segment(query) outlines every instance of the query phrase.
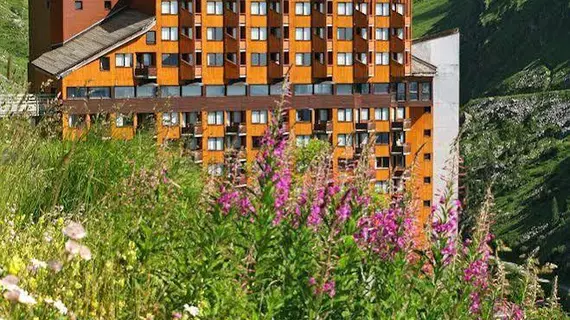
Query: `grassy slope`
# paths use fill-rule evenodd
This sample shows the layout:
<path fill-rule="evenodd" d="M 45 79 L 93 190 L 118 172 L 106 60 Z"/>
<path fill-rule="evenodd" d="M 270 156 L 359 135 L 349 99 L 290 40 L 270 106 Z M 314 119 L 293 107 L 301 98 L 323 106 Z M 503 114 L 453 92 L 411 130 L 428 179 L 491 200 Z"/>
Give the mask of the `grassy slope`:
<path fill-rule="evenodd" d="M 17 79 L 25 79 L 26 74 L 28 51 L 28 0 L 0 0 L 0 75 L 5 76 L 7 73 L 7 65 L 8 57 L 12 58 L 12 70 L 16 73 L 12 76 Z"/>
<path fill-rule="evenodd" d="M 549 75 L 540 80 L 549 87 L 557 89 L 570 88 L 570 55 L 570 0 L 551 1 L 547 4 L 542 0 L 417 0 L 414 3 L 414 36 L 416 37 L 456 27 L 460 28 L 462 36 L 461 53 L 462 75 L 462 101 L 466 103 L 469 99 L 488 95 L 505 95 L 504 82 L 510 86 L 512 78 L 529 66 L 540 65 L 549 70 Z M 542 86 L 532 89 L 527 91 L 542 91 Z"/>

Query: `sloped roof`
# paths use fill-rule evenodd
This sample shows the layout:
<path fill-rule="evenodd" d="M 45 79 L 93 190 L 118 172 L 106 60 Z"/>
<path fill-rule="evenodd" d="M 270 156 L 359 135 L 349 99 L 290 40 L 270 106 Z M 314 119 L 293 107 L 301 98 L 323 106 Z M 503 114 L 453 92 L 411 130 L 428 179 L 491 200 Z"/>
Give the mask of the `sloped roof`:
<path fill-rule="evenodd" d="M 150 16 L 139 11 L 127 8 L 111 15 L 97 24 L 87 29 L 59 47 L 55 49 L 45 53 L 33 61 L 32 65 L 46 72 L 59 78 L 63 77 L 75 70 L 95 60 L 120 46 L 144 34 L 155 25 L 156 21 L 155 16 Z"/>
<path fill-rule="evenodd" d="M 417 57 L 412 55 L 411 74 L 413 76 L 434 76 L 437 71 L 437 67 Z"/>

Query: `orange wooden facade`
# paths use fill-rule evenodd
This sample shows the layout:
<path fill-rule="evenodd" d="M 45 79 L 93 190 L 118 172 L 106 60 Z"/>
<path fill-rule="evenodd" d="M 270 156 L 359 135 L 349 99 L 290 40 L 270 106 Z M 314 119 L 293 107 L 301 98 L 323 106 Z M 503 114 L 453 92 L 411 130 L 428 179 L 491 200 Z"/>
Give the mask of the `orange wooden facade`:
<path fill-rule="evenodd" d="M 143 84 L 155 86 L 160 97 L 160 87 L 199 85 L 202 99 L 210 86 L 242 84 L 248 88 L 246 95 L 253 99 L 252 86 L 278 84 L 289 70 L 293 94 L 297 85 L 331 83 L 331 94 L 339 94 L 340 85 L 366 86 L 368 92 L 353 92 L 355 101 L 363 94 L 371 94 L 375 85 L 386 84 L 391 89 L 382 94 L 390 97 L 384 105 L 363 105 L 353 110 L 350 121 L 339 121 L 339 111 L 347 107 L 342 105 L 320 104 L 306 106 L 312 114 L 309 122 L 296 122 L 298 105 L 290 111 L 288 125 L 293 139 L 303 135 L 329 140 L 334 146 L 334 170 L 342 170 L 339 159 L 357 159 L 360 148 L 356 136 L 387 134 L 388 140 L 375 144 L 374 153 L 377 158 L 388 158 L 389 164 L 384 168 L 381 160 L 375 170 L 376 181 L 394 185 L 403 182 L 404 167 L 414 166 L 414 182 L 418 187 L 422 221 L 429 215 L 432 196 L 432 141 L 429 134 L 432 130 L 431 99 L 411 99 L 407 88 L 404 99 L 397 99 L 395 85 L 419 81 L 431 85 L 431 79 L 412 79 L 411 74 L 411 0 L 331 1 L 224 1 L 219 9 L 218 1 L 200 0 L 176 2 L 176 14 L 162 14 L 163 0 L 130 0 L 130 6 L 156 15 L 156 24 L 151 31 L 155 33 L 155 43 L 149 43 L 145 35 L 101 56 L 109 58 L 110 69 L 102 72 L 98 59 L 72 72 L 56 82 L 64 100 L 70 100 L 68 88 L 109 88 L 113 100 L 115 87 L 136 87 Z M 153 99 L 134 97 L 141 104 L 157 104 L 155 114 L 158 143 L 172 140 L 189 139 L 195 161 L 208 165 L 222 162 L 224 150 L 209 149 L 210 140 L 221 137 L 226 150 L 228 141 L 239 141 L 244 151 L 243 158 L 252 162 L 257 152 L 253 141 L 263 135 L 266 124 L 252 124 L 254 111 L 271 109 L 271 105 L 245 105 L 239 125 L 230 121 L 228 112 L 236 110 L 232 104 L 218 110 L 194 107 L 190 97 L 184 111 L 168 106 L 180 98 L 175 93 L 174 97 Z M 116 112 L 110 112 L 111 134 L 116 139 L 130 139 L 137 133 L 137 110 L 132 110 L 134 120 L 126 126 L 117 127 Z M 135 74 L 140 54 L 152 54 L 156 75 L 142 79 Z M 76 139 L 89 127 L 90 118 L 87 114 L 84 127 L 72 128 L 67 114 L 63 122 L 65 138 Z M 118 67 L 115 62 L 118 54 L 132 54 L 133 60 L 131 67 Z M 223 122 L 208 125 L 208 112 L 223 111 Z M 162 54 L 174 54 L 179 58 L 175 66 L 163 66 Z M 177 37 L 175 41 L 162 39 L 163 28 L 176 28 Z M 310 61 L 306 66 L 297 63 L 297 53 L 307 53 Z M 196 122 L 185 126 L 183 119 L 191 112 L 196 112 Z M 212 54 L 221 54 L 221 65 L 210 65 Z M 342 137 L 350 137 L 352 146 L 336 146 Z M 376 118 L 376 109 L 387 108 L 387 117 Z M 308 28 L 310 36 L 297 37 L 298 28 Z M 339 39 L 339 28 L 345 28 L 352 36 Z M 264 8 L 262 15 L 251 12 L 258 2 Z M 349 53 L 352 63 L 341 63 L 340 55 Z M 165 123 L 164 111 L 170 117 L 177 113 L 177 121 Z M 265 56 L 265 63 L 254 63 L 253 54 Z M 319 110 L 327 110 L 327 119 L 319 122 Z M 387 29 L 388 37 L 378 39 L 379 29 Z M 368 120 L 356 115 L 368 109 Z M 86 97 L 85 104 L 96 104 L 97 100 Z M 73 12 L 65 11 L 66 18 L 73 16 Z M 376 56 L 381 53 L 388 55 L 383 59 Z M 75 30 L 73 25 L 64 30 Z"/>

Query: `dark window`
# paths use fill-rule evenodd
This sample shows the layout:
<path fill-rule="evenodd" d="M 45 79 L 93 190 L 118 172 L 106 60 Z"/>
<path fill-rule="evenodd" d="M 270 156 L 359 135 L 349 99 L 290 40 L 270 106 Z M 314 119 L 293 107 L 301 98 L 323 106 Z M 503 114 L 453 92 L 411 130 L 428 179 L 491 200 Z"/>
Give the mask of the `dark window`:
<path fill-rule="evenodd" d="M 111 98 L 111 88 L 109 87 L 90 87 L 89 90 L 89 98 Z"/>
<path fill-rule="evenodd" d="M 373 84 L 373 93 L 376 94 L 387 94 L 389 91 L 389 84 L 379 83 L 375 84 Z"/>
<path fill-rule="evenodd" d="M 247 62 L 246 57 L 246 53 L 247 52 L 243 51 L 241 52 L 240 53 L 240 64 L 242 65 L 246 65 Z"/>
<path fill-rule="evenodd" d="M 410 100 L 415 101 L 419 100 L 418 99 L 418 82 L 410 82 L 409 85 L 409 96 Z"/>
<path fill-rule="evenodd" d="M 423 206 L 426 207 L 431 207 L 431 201 L 429 200 L 424 200 L 423 202 Z"/>
<path fill-rule="evenodd" d="M 68 99 L 85 98 L 87 97 L 87 89 L 83 87 L 68 87 L 67 90 L 67 97 Z"/>
<path fill-rule="evenodd" d="M 284 14 L 288 14 L 289 12 L 289 2 L 288 0 L 284 0 L 283 3 L 283 12 Z"/>
<path fill-rule="evenodd" d="M 178 66 L 178 55 L 176 54 L 162 54 L 162 66 L 174 67 Z"/>
<path fill-rule="evenodd" d="M 426 106 L 425 108 L 424 106 L 424 113 L 431 113 L 431 107 L 430 106 Z"/>
<path fill-rule="evenodd" d="M 253 96 L 268 96 L 269 94 L 269 86 L 267 85 L 250 85 L 250 95 Z"/>
<path fill-rule="evenodd" d="M 424 179 L 423 179 L 425 184 L 431 184 L 431 177 L 424 177 Z"/>
<path fill-rule="evenodd" d="M 107 10 L 111 10 L 112 6 L 111 1 L 104 1 L 104 8 Z"/>
<path fill-rule="evenodd" d="M 338 84 L 336 87 L 336 94 L 339 95 L 348 95 L 352 94 L 352 85 L 348 84 Z"/>
<path fill-rule="evenodd" d="M 246 4 L 245 0 L 240 0 L 240 7 L 239 9 L 240 13 L 245 13 L 246 11 Z"/>
<path fill-rule="evenodd" d="M 425 129 L 424 132 L 424 136 L 427 137 L 431 137 L 431 130 L 429 129 Z"/>
<path fill-rule="evenodd" d="M 299 84 L 294 86 L 294 94 L 297 95 L 310 95 L 314 92 L 312 92 L 313 86 L 310 84 Z"/>
<path fill-rule="evenodd" d="M 365 83 L 356 83 L 358 84 L 354 84 L 354 93 L 357 94 L 369 94 L 370 92 L 370 85 Z"/>
<path fill-rule="evenodd" d="M 259 149 L 261 147 L 262 143 L 263 136 L 253 136 L 252 139 L 252 148 L 255 149 Z"/>
<path fill-rule="evenodd" d="M 299 122 L 311 122 L 312 115 L 311 115 L 312 113 L 310 109 L 299 109 L 297 110 L 296 111 L 296 121 Z"/>
<path fill-rule="evenodd" d="M 196 66 L 201 66 L 202 64 L 202 52 L 196 52 L 196 58 L 195 62 Z"/>
<path fill-rule="evenodd" d="M 75 1 L 75 9 L 78 10 L 83 10 L 83 1 Z"/>
<path fill-rule="evenodd" d="M 146 44 L 156 44 L 156 31 L 148 31 L 146 35 Z"/>
<path fill-rule="evenodd" d="M 114 98 L 118 99 L 133 98 L 135 97 L 135 87 L 115 87 L 114 90 Z"/>
<path fill-rule="evenodd" d="M 201 13 L 201 1 L 196 1 L 195 6 L 195 13 Z"/>
<path fill-rule="evenodd" d="M 327 1 L 327 14 L 333 14 L 333 1 Z"/>
<path fill-rule="evenodd" d="M 333 27 L 331 26 L 327 26 L 327 38 L 328 40 L 332 40 L 333 38 Z"/>
<path fill-rule="evenodd" d="M 423 82 L 421 86 L 421 100 L 423 101 L 427 101 L 431 100 L 431 83 L 427 82 Z"/>
<path fill-rule="evenodd" d="M 288 51 L 284 52 L 283 59 L 283 61 L 284 65 L 288 65 L 290 64 L 289 57 L 289 53 Z"/>
<path fill-rule="evenodd" d="M 390 136 L 388 132 L 380 132 L 376 134 L 376 144 L 389 144 L 389 138 Z"/>
<path fill-rule="evenodd" d="M 195 39 L 197 40 L 201 40 L 202 38 L 202 27 L 200 26 L 196 26 L 195 29 Z M 199 1 L 198 1 L 197 4 L 201 2 Z"/>
<path fill-rule="evenodd" d="M 390 160 L 389 157 L 376 157 L 376 168 L 389 168 L 389 164 Z"/>
<path fill-rule="evenodd" d="M 333 53 L 332 51 L 328 51 L 327 54 L 327 63 L 328 65 L 332 65 L 333 63 Z"/>
<path fill-rule="evenodd" d="M 424 153 L 424 160 L 427 161 L 431 161 L 431 153 Z"/>
<path fill-rule="evenodd" d="M 101 57 L 100 60 L 100 70 L 103 71 L 109 71 L 110 69 L 110 58 L 108 57 Z"/>
<path fill-rule="evenodd" d="M 397 100 L 400 101 L 405 101 L 406 99 L 406 87 L 405 83 L 397 83 Z"/>
<path fill-rule="evenodd" d="M 240 40 L 246 40 L 246 30 L 245 26 L 240 26 Z"/>
<path fill-rule="evenodd" d="M 283 29 L 283 35 L 284 39 L 289 39 L 289 28 L 288 26 L 284 26 Z"/>

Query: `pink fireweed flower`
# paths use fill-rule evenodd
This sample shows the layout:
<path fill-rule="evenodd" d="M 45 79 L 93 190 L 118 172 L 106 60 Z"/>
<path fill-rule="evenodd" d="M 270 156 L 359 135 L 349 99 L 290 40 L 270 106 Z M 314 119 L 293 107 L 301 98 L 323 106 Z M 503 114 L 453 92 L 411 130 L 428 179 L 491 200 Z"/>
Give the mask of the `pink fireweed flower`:
<path fill-rule="evenodd" d="M 470 304 L 469 311 L 472 314 L 478 314 L 480 311 L 481 307 L 481 303 L 480 296 L 478 292 L 472 292 L 469 297 L 471 302 Z"/>
<path fill-rule="evenodd" d="M 504 300 L 495 304 L 494 309 L 494 318 L 502 320 L 521 320 L 525 318 L 525 314 L 523 310 L 520 306 L 515 303 L 510 302 L 506 300 Z"/>
<path fill-rule="evenodd" d="M 443 265 L 449 265 L 453 260 L 457 254 L 457 247 L 459 223 L 459 214 L 461 207 L 461 203 L 458 201 L 452 201 L 450 205 L 446 205 L 448 199 L 442 196 L 440 199 L 439 204 L 433 206 L 431 214 L 432 216 L 432 233 L 431 237 L 434 244 L 439 247 L 439 250 L 443 258 Z"/>
<path fill-rule="evenodd" d="M 333 280 L 327 282 L 323 285 L 322 292 L 329 295 L 331 298 L 335 296 L 336 294 L 335 285 L 335 281 Z"/>

